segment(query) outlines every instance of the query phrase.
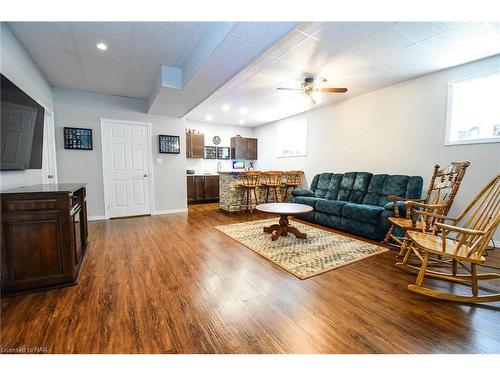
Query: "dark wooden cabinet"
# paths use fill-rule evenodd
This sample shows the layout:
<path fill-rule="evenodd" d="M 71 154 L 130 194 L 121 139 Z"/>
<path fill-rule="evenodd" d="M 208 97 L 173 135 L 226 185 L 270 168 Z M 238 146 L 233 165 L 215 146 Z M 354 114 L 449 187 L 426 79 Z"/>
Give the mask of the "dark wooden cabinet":
<path fill-rule="evenodd" d="M 1 258 L 1 287 L 2 295 L 6 295 L 71 285 L 76 283 L 87 245 L 88 230 L 87 225 L 86 194 L 85 186 L 81 184 L 45 184 L 25 187 L 8 191 L 1 194 L 2 225 Z"/>
<path fill-rule="evenodd" d="M 214 202 L 218 201 L 219 197 L 219 176 L 187 176 L 187 189 L 188 203 Z"/>
<path fill-rule="evenodd" d="M 186 133 L 186 154 L 187 158 L 204 158 L 204 145 L 205 143 L 204 138 L 204 134 Z"/>
<path fill-rule="evenodd" d="M 231 137 L 231 159 L 253 160 L 257 160 L 258 156 L 257 147 L 258 147 L 257 143 L 257 139 L 253 138 L 237 137 Z"/>

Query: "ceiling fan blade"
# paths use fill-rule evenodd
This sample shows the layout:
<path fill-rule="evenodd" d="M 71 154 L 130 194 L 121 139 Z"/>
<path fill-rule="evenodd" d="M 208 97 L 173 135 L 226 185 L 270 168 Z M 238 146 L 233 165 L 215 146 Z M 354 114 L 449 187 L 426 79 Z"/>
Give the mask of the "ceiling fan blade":
<path fill-rule="evenodd" d="M 286 88 L 278 87 L 277 90 L 286 90 L 299 91 L 303 91 L 303 89 L 299 88 Z"/>
<path fill-rule="evenodd" d="M 332 88 L 320 88 L 319 90 L 320 92 L 337 93 L 344 93 L 348 91 L 348 89 L 346 88 L 336 88 L 330 87 Z"/>

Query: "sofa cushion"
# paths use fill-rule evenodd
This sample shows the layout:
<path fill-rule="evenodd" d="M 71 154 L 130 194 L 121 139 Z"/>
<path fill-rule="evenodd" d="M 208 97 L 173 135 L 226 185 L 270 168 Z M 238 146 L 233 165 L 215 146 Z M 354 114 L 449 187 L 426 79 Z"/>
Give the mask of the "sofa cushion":
<path fill-rule="evenodd" d="M 331 176 L 334 174 L 330 173 L 322 173 L 319 177 L 316 189 L 315 190 L 315 196 L 319 198 L 324 198 L 328 190 L 330 183 Z"/>
<path fill-rule="evenodd" d="M 325 196 L 325 199 L 336 200 L 340 186 L 341 181 L 343 176 L 343 174 L 335 174 L 331 177 L 328 191 Z"/>
<path fill-rule="evenodd" d="M 351 194 L 348 201 L 355 203 L 362 203 L 364 198 L 370 181 L 373 175 L 367 172 L 358 172 L 356 175 L 353 186 Z"/>
<path fill-rule="evenodd" d="M 423 180 L 421 176 L 411 176 L 408 181 L 406 193 L 405 197 L 411 199 L 420 199 L 421 197 L 422 192 Z"/>
<path fill-rule="evenodd" d="M 293 198 L 293 202 L 296 203 L 308 205 L 314 208 L 315 208 L 315 206 L 317 201 L 322 200 L 321 198 L 313 197 L 300 196 L 296 196 Z"/>
<path fill-rule="evenodd" d="M 382 191 L 382 195 L 380 197 L 378 205 L 383 206 L 392 201 L 388 199 L 388 195 L 397 195 L 402 197 L 406 196 L 407 185 L 410 177 L 403 175 L 390 175 L 385 178 Z"/>
<path fill-rule="evenodd" d="M 338 200 L 345 201 L 349 201 L 349 200 L 354 183 L 356 176 L 357 172 L 348 172 L 343 175 L 341 182 L 339 191 L 337 197 Z"/>
<path fill-rule="evenodd" d="M 383 185 L 387 174 L 380 174 L 378 175 L 373 175 L 368 186 L 366 195 L 363 199 L 362 203 L 370 205 L 378 205 L 382 194 Z"/>
<path fill-rule="evenodd" d="M 302 188 L 297 188 L 293 190 L 292 193 L 293 196 L 314 196 L 314 192 L 308 189 Z"/>
<path fill-rule="evenodd" d="M 381 214 L 384 210 L 384 208 L 379 206 L 349 203 L 343 206 L 342 212 L 342 216 L 350 219 L 372 224 L 378 224 Z"/>
<path fill-rule="evenodd" d="M 315 208 L 317 212 L 321 212 L 321 213 L 339 216 L 342 216 L 342 211 L 343 207 L 349 202 L 344 201 L 332 200 L 323 200 L 325 199 L 317 201 L 316 208 Z"/>

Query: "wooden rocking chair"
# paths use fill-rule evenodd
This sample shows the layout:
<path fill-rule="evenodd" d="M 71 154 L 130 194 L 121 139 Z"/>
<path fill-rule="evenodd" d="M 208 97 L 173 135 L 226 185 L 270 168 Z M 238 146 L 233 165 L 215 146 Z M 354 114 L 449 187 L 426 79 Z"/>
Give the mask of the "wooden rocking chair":
<path fill-rule="evenodd" d="M 441 169 L 439 165 L 435 165 L 434 170 L 425 198 L 421 200 L 409 200 L 395 195 L 391 195 L 387 198 L 393 200 L 394 208 L 394 217 L 387 218 L 391 225 L 384 241 L 387 244 L 391 243 L 400 248 L 400 252 L 397 256 L 403 256 L 405 249 L 404 243 L 405 239 L 404 235 L 400 237 L 396 235 L 395 230 L 401 231 L 405 233 L 412 230 L 423 230 L 430 231 L 432 222 L 425 222 L 418 220 L 420 211 L 421 213 L 432 212 L 446 216 L 449 211 L 463 179 L 467 168 L 471 164 L 467 161 L 463 162 L 453 162 L 448 167 Z M 400 217 L 398 201 L 404 202 L 406 211 L 405 217 Z"/>
<path fill-rule="evenodd" d="M 500 301 L 500 294 L 479 295 L 478 280 L 487 280 L 500 278 L 500 273 L 490 273 L 478 274 L 477 267 L 485 264 L 486 258 L 485 251 L 500 222 L 500 174 L 489 182 L 457 218 L 451 218 L 431 212 L 425 214 L 423 220 L 434 220 L 432 232 L 418 231 L 410 231 L 406 233 L 409 240 L 407 252 L 401 264 L 411 269 L 419 269 L 408 264 L 409 255 L 412 253 L 419 257 L 422 261 L 415 284 L 408 285 L 408 289 L 414 292 L 440 299 L 451 301 L 471 303 Z M 423 282 L 425 277 L 435 278 L 457 283 L 470 285 L 472 293 L 470 296 L 458 295 L 424 287 Z M 446 260 L 451 260 L 451 273 L 446 273 L 428 270 L 431 253 Z M 458 265 L 465 269 L 466 273 L 458 273 Z M 443 222 L 450 221 L 451 225 Z M 469 263 L 470 267 L 465 264 Z M 495 268 L 491 266 L 486 267 Z"/>

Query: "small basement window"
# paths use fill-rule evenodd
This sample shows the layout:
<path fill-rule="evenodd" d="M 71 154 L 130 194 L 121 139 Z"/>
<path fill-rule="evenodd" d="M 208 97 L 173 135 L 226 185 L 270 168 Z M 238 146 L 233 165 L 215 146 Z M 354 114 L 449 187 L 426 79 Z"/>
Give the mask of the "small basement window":
<path fill-rule="evenodd" d="M 482 143 L 500 142 L 500 72 L 495 72 L 468 79 L 458 81 L 450 82 L 448 92 L 448 106 L 445 145 L 452 145 Z"/>

